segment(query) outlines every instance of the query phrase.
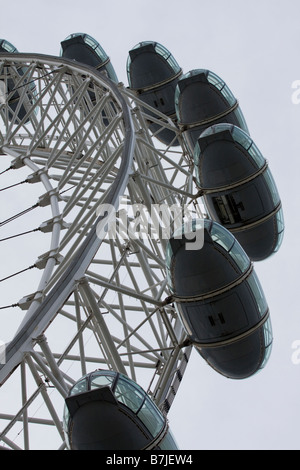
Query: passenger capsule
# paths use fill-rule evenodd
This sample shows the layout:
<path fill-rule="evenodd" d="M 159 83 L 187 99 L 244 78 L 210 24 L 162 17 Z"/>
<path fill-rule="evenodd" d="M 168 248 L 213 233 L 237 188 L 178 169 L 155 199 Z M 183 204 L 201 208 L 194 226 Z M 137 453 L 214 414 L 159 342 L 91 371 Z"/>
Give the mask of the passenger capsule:
<path fill-rule="evenodd" d="M 114 82 L 118 84 L 118 78 L 108 56 L 102 47 L 94 38 L 87 34 L 83 33 L 73 33 L 66 38 L 65 40 L 61 42 L 61 48 L 60 55 L 65 58 L 71 59 L 78 62 L 91 66 Z M 103 118 L 103 122 L 106 127 L 109 123 L 109 116 L 113 116 L 117 113 L 113 102 L 110 101 L 101 112 Z M 96 96 L 93 90 L 93 86 L 91 85 L 88 93 L 93 104 L 97 103 Z"/>
<path fill-rule="evenodd" d="M 193 222 L 193 229 L 189 232 L 185 229 L 174 234 L 167 245 L 166 258 L 168 283 L 179 315 L 189 338 L 202 357 L 206 360 L 211 367 L 224 376 L 234 379 L 243 379 L 251 376 L 264 367 L 271 351 L 272 335 L 268 306 L 262 288 L 248 256 L 234 236 L 226 228 L 215 222 L 208 219 Z M 190 240 L 192 232 L 196 235 L 199 230 L 203 231 L 204 244 L 200 250 L 187 249 L 187 240 Z"/>
<path fill-rule="evenodd" d="M 111 371 L 98 370 L 84 376 L 74 385 L 65 401 L 63 424 L 67 447 L 71 450 L 164 450 L 177 449 L 177 445 L 168 426 L 167 420 L 143 389 L 133 381 L 123 374 Z"/>
<path fill-rule="evenodd" d="M 201 69 L 197 69 L 189 72 L 181 77 L 177 85 L 175 93 L 175 107 L 179 126 L 183 132 L 183 135 L 192 153 L 199 136 L 207 127 L 217 123 L 224 122 L 233 124 L 248 132 L 247 126 L 237 100 L 223 80 L 214 73 L 208 70 Z"/>
<path fill-rule="evenodd" d="M 93 67 L 102 73 L 104 73 L 114 82 L 118 83 L 117 76 L 108 56 L 99 43 L 94 38 L 87 34 L 83 33 L 73 33 L 66 38 L 65 40 L 61 42 L 61 47 L 60 56 L 77 61 Z"/>
<path fill-rule="evenodd" d="M 14 115 L 17 110 L 17 117 L 20 121 L 23 120 L 35 99 L 36 91 L 35 85 L 32 81 L 30 84 L 26 85 L 27 81 L 26 78 L 22 83 L 21 77 L 25 74 L 27 69 L 24 67 L 17 67 L 13 77 L 11 74 L 6 81 L 0 80 L 1 86 L 1 94 L 8 97 L 8 103 L 9 107 L 8 116 L 9 120 L 15 119 Z M 17 48 L 7 41 L 3 39 L 0 39 L 0 53 L 18 53 Z M 20 93 L 19 91 L 13 92 L 16 87 L 22 90 L 23 85 L 29 88 L 26 94 L 22 99 L 22 104 L 19 108 Z M 30 119 L 27 119 L 24 123 L 28 123 Z"/>
<path fill-rule="evenodd" d="M 138 44 L 129 52 L 129 56 L 127 62 L 127 72 L 129 88 L 137 92 L 141 100 L 153 108 L 161 112 L 172 119 L 176 124 L 176 118 L 174 98 L 176 85 L 183 72 L 171 53 L 163 46 L 156 42 L 146 41 Z M 175 146 L 179 144 L 173 131 L 162 127 L 158 124 L 149 120 L 149 128 L 161 142 L 167 145 Z M 158 119 L 158 117 L 147 108 L 146 113 Z"/>
<path fill-rule="evenodd" d="M 217 124 L 206 129 L 201 135 L 195 147 L 194 156 L 197 184 L 204 194 L 205 204 L 210 217 L 224 226 L 233 233 L 249 256 L 251 260 L 256 261 L 264 260 L 278 250 L 282 242 L 284 227 L 282 208 L 280 198 L 268 164 L 255 144 L 248 134 L 236 126 L 228 124 Z"/>

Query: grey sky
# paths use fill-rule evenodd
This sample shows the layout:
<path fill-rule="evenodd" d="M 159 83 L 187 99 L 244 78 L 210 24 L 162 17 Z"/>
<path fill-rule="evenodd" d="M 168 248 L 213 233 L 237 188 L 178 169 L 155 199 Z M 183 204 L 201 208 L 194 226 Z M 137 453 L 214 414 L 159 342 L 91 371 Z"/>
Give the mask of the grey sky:
<path fill-rule="evenodd" d="M 300 338 L 299 273 L 300 252 L 297 248 L 300 226 L 298 214 L 298 190 L 300 143 L 300 105 L 292 102 L 292 83 L 300 78 L 299 43 L 300 0 L 254 0 L 248 2 L 237 0 L 216 0 L 209 2 L 198 0 L 126 0 L 91 0 L 87 2 L 75 0 L 32 0 L 28 3 L 19 0 L 2 7 L 1 37 L 7 39 L 22 52 L 37 52 L 54 55 L 59 55 L 60 42 L 72 32 L 86 32 L 98 40 L 110 57 L 120 81 L 127 84 L 126 63 L 129 49 L 142 40 L 154 40 L 160 42 L 170 50 L 185 72 L 198 68 L 207 68 L 218 74 L 227 84 L 239 101 L 252 138 L 268 161 L 282 199 L 286 227 L 284 241 L 279 253 L 268 260 L 254 265 L 270 306 L 274 338 L 272 355 L 265 369 L 251 379 L 236 382 L 226 379 L 215 373 L 195 351 L 169 416 L 171 427 L 181 449 L 299 449 L 299 429 L 300 411 L 299 402 L 300 366 L 292 363 L 292 343 Z"/>

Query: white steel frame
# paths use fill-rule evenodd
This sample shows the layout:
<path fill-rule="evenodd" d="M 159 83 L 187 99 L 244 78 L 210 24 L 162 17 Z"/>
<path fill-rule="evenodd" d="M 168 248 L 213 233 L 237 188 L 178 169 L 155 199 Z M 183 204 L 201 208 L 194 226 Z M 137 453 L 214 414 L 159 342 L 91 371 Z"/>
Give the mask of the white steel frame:
<path fill-rule="evenodd" d="M 196 216 L 203 216 L 200 203 L 194 190 L 192 160 L 178 130 L 170 119 L 158 112 L 152 120 L 173 130 L 181 145 L 171 148 L 158 143 L 147 127 L 147 108 L 155 112 L 121 84 L 116 85 L 93 69 L 64 59 L 34 54 L 0 54 L 0 79 L 7 85 L 8 78 L 14 79 L 15 89 L 0 99 L 0 152 L 12 157 L 12 171 L 28 167 L 30 182 L 42 184 L 45 192 L 37 200 L 39 207 L 51 210 L 51 218 L 41 223 L 41 232 L 49 234 L 49 250 L 38 257 L 35 266 L 41 270 L 40 282 L 31 294 L 24 292 L 17 305 L 24 313 L 24 317 L 6 351 L 6 363 L 0 366 L 0 414 L 2 449 L 28 449 L 50 447 L 65 449 L 62 421 L 63 402 L 71 386 L 84 374 L 98 368 L 116 370 L 128 375 L 145 389 L 166 415 L 171 406 L 186 367 L 191 349 L 167 288 L 164 251 L 166 243 L 159 229 L 155 237 L 142 239 L 129 234 L 125 239 L 118 235 L 113 239 L 101 235 L 107 226 L 108 215 L 96 216 L 100 204 L 111 204 L 117 212 L 120 204 L 142 204 L 150 210 L 153 204 L 191 205 Z M 17 89 L 20 99 L 13 115 L 9 114 L 9 101 Z M 8 405 L 8 395 L 1 396 L 13 386 L 12 404 Z M 22 104 L 27 112 L 23 119 L 18 118 Z M 36 89 L 34 100 L 28 98 L 32 93 L 32 83 Z M 56 438 L 46 432 L 54 428 Z"/>

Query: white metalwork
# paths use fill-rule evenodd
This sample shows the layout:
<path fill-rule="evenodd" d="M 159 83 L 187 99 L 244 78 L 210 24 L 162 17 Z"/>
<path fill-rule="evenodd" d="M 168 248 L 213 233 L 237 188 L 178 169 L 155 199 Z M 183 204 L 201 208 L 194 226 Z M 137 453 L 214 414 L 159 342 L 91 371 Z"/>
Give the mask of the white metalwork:
<path fill-rule="evenodd" d="M 0 365 L 0 414 L 2 447 L 11 449 L 56 448 L 65 449 L 62 422 L 63 403 L 70 387 L 84 374 L 98 368 L 107 368 L 125 373 L 145 388 L 165 414 L 171 405 L 185 369 L 191 349 L 169 296 L 166 279 L 164 250 L 166 243 L 162 230 L 164 223 L 159 213 L 151 212 L 152 237 L 137 237 L 133 229 L 144 222 L 133 210 L 129 226 L 124 226 L 123 209 L 139 204 L 150 210 L 164 203 L 168 207 L 189 205 L 201 217 L 202 212 L 194 190 L 192 161 L 177 129 L 170 119 L 152 109 L 151 120 L 173 130 L 181 146 L 164 148 L 147 129 L 147 106 L 121 84 L 117 86 L 91 68 L 60 58 L 31 54 L 0 54 L 1 101 L 0 106 L 0 153 L 12 157 L 10 174 L 26 173 L 36 201 L 29 220 L 39 229 L 31 250 L 38 255 L 33 261 L 38 280 L 29 293 L 22 291 L 23 283 L 15 280 L 13 307 L 0 311 L 3 325 L 16 323 L 15 334 L 7 346 L 5 364 Z M 106 234 L 110 213 L 96 213 L 107 204 L 115 208 L 119 228 L 113 238 Z M 25 251 L 21 242 L 13 242 L 9 260 L 18 260 L 22 269 Z M 24 208 L 27 186 L 18 197 L 18 210 Z M 17 90 L 17 104 L 13 112 L 10 107 Z M 170 223 L 174 225 L 174 214 L 169 210 Z M 14 88 L 9 90 L 9 79 L 13 80 Z M 39 251 L 41 246 L 45 247 L 43 255 Z"/>

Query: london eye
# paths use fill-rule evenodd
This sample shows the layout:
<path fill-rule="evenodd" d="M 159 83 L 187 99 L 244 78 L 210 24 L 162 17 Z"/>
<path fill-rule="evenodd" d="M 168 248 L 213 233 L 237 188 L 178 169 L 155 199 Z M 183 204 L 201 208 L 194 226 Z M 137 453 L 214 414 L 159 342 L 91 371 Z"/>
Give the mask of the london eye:
<path fill-rule="evenodd" d="M 129 87 L 119 82 L 109 58 L 98 42 L 85 33 L 75 33 L 62 40 L 60 57 L 19 53 L 6 39 L 0 42 L 0 148 L 1 248 L 4 260 L 1 273 L 3 327 L 9 339 L 0 365 L 1 403 L 10 403 L 0 411 L 2 449 L 36 449 L 46 445 L 58 449 L 113 449 L 117 442 L 124 449 L 159 449 L 176 448 L 168 416 L 194 347 L 213 368 L 231 378 L 245 378 L 264 367 L 271 350 L 272 336 L 268 307 L 250 257 L 234 237 L 234 229 L 244 232 L 248 222 L 238 218 L 230 205 L 241 185 L 261 176 L 263 164 L 245 176 L 242 162 L 247 150 L 237 138 L 232 144 L 243 156 L 225 162 L 228 152 L 225 142 L 230 129 L 238 129 L 241 115 L 237 104 L 223 82 L 213 73 L 193 73 L 185 75 L 170 52 L 160 44 L 149 41 L 141 42 L 130 51 L 127 64 Z M 280 201 L 270 176 L 265 179 L 262 192 L 257 197 L 268 202 L 268 212 L 252 215 L 254 225 L 273 217 L 276 222 L 276 250 L 271 246 L 267 255 L 279 249 L 283 231 Z M 202 233 L 205 250 L 185 252 L 186 240 L 197 239 L 197 229 Z M 249 192 L 241 192 L 238 210 L 249 207 Z M 224 184 L 213 178 L 225 168 L 228 178 Z M 116 426 L 107 424 L 110 417 L 122 431 L 122 440 L 117 437 Z M 205 95 L 207 115 L 202 114 L 201 93 Z M 212 125 L 228 125 L 218 133 Z M 235 217 L 235 227 L 225 226 Z M 217 202 L 209 204 L 212 191 Z M 214 155 L 225 154 L 221 163 Z M 202 179 L 210 180 L 208 191 Z M 194 103 L 188 95 L 193 88 Z"/>

